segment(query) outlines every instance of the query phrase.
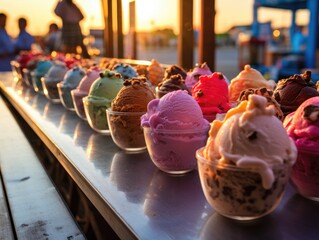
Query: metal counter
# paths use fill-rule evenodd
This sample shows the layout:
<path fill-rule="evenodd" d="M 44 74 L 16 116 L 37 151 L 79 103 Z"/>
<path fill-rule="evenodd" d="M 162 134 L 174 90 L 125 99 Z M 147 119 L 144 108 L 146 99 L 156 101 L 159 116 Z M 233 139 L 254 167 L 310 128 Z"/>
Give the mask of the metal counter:
<path fill-rule="evenodd" d="M 129 154 L 121 150 L 113 143 L 111 136 L 98 134 L 90 128 L 87 122 L 79 118 L 75 112 L 68 111 L 60 104 L 51 103 L 44 95 L 35 93 L 32 89 L 15 82 L 11 73 L 1 73 L 0 78 L 1 92 L 10 102 L 52 152 L 77 184 L 118 235 L 123 239 L 246 239 L 318 239 L 319 233 L 319 203 L 305 199 L 296 194 L 293 188 L 289 185 L 281 203 L 273 213 L 259 220 L 247 222 L 240 222 L 228 219 L 215 212 L 206 201 L 200 185 L 199 177 L 196 170 L 182 176 L 173 176 L 160 171 L 152 163 L 147 152 Z"/>

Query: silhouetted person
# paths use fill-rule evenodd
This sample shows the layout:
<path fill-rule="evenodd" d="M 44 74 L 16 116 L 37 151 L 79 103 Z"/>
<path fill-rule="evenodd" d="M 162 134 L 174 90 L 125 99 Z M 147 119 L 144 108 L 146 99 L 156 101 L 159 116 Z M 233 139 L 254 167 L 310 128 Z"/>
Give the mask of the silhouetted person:
<path fill-rule="evenodd" d="M 47 35 L 45 39 L 45 43 L 44 49 L 45 47 L 45 52 L 50 54 L 51 52 L 55 51 L 59 52 L 62 51 L 61 46 L 61 32 L 57 24 L 55 23 L 51 23 L 49 26 L 49 30 Z"/>
<path fill-rule="evenodd" d="M 16 54 L 20 53 L 22 51 L 27 51 L 31 50 L 32 45 L 35 41 L 35 38 L 29 33 L 28 33 L 26 29 L 27 25 L 27 20 L 24 18 L 22 17 L 18 19 L 19 34 L 15 42 L 15 50 Z"/>
<path fill-rule="evenodd" d="M 10 37 L 5 29 L 7 16 L 3 13 L 0 13 L 0 72 L 7 71 L 11 71 L 11 66 L 10 62 L 14 59 L 14 45 L 11 38 Z"/>
<path fill-rule="evenodd" d="M 82 50 L 82 56 L 86 58 L 90 57 L 87 51 L 86 47 L 83 42 L 83 36 L 81 31 L 80 22 L 84 17 L 80 9 L 74 4 L 72 0 L 60 0 L 56 6 L 54 10 L 55 14 L 61 18 L 62 22 L 62 42 L 64 46 L 64 51 L 67 53 L 77 53 L 76 49 L 79 45 Z"/>

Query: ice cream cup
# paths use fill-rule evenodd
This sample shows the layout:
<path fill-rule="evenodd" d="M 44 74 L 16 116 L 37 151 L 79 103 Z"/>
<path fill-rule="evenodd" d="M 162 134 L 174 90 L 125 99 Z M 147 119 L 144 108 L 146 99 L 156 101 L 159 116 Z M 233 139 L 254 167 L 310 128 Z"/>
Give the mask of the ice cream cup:
<path fill-rule="evenodd" d="M 61 82 L 59 83 L 57 83 L 57 85 L 59 96 L 63 106 L 67 109 L 71 111 L 75 111 L 74 106 L 72 99 L 71 92 L 72 89 L 70 87 L 66 86 Z"/>
<path fill-rule="evenodd" d="M 88 94 L 89 93 L 79 91 L 76 89 L 75 89 L 71 91 L 71 95 L 72 97 L 73 103 L 76 113 L 81 119 L 86 120 L 87 120 L 84 108 L 83 102 L 83 98 L 87 96 Z"/>
<path fill-rule="evenodd" d="M 173 174 L 183 174 L 196 169 L 197 165 L 196 158 L 195 154 L 197 149 L 204 146 L 206 142 L 208 135 L 209 126 L 199 129 L 179 130 L 175 130 L 155 129 L 147 127 L 144 127 L 144 134 L 147 147 L 150 157 L 154 164 L 161 170 L 168 173 Z"/>
<path fill-rule="evenodd" d="M 26 84 L 27 85 L 31 87 L 33 86 L 32 79 L 31 71 L 26 68 L 24 68 L 22 69 L 23 75 L 23 80 Z"/>
<path fill-rule="evenodd" d="M 58 91 L 57 86 L 57 82 L 53 81 L 46 81 L 46 77 L 42 77 L 41 79 L 43 91 L 45 95 L 51 102 L 56 103 L 57 103 L 61 102 Z"/>
<path fill-rule="evenodd" d="M 115 144 L 120 148 L 126 151 L 141 151 L 146 149 L 146 145 L 140 118 L 146 112 L 122 112 L 112 111 L 111 109 L 107 109 L 107 118 L 111 136 Z"/>
<path fill-rule="evenodd" d="M 252 168 L 240 168 L 234 165 L 218 165 L 218 161 L 208 160 L 203 156 L 204 147 L 197 150 L 196 155 L 198 162 L 198 169 L 202 188 L 205 196 L 209 204 L 220 214 L 226 217 L 238 220 L 251 220 L 260 218 L 271 213 L 277 207 L 281 200 L 286 186 L 288 184 L 291 167 L 289 164 L 280 164 L 272 166 L 275 180 L 270 189 L 266 189 L 263 187 L 261 177 L 257 170 Z"/>
<path fill-rule="evenodd" d="M 110 134 L 109 127 L 107 122 L 106 111 L 107 108 L 110 107 L 110 100 L 106 99 L 93 99 L 88 97 L 84 97 L 83 100 L 84 108 L 87 120 L 91 128 L 97 132 L 105 134 Z"/>
<path fill-rule="evenodd" d="M 299 194 L 307 198 L 315 201 L 319 201 L 319 161 L 318 163 L 319 155 L 319 150 L 316 148 L 312 148 L 298 147 L 297 145 L 298 153 L 297 160 L 292 169 L 291 176 L 291 180 L 292 184 L 295 188 Z"/>
<path fill-rule="evenodd" d="M 22 80 L 22 69 L 20 65 L 17 61 L 12 61 L 10 62 L 11 66 L 12 72 L 14 76 L 17 80 L 17 81 Z"/>
<path fill-rule="evenodd" d="M 44 76 L 36 74 L 33 72 L 31 72 L 32 79 L 32 83 L 34 90 L 38 93 L 43 94 L 43 91 L 41 79 Z"/>

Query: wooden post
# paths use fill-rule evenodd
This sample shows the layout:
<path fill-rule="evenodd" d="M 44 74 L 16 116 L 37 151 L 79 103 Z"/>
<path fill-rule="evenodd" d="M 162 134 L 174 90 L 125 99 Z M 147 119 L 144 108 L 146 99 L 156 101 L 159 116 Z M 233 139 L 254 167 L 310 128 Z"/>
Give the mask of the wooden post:
<path fill-rule="evenodd" d="M 193 0 L 179 0 L 179 26 L 178 49 L 178 64 L 182 67 L 188 70 L 189 69 L 193 68 L 194 48 L 194 42 L 193 19 Z"/>
<path fill-rule="evenodd" d="M 122 0 L 117 0 L 117 9 L 116 7 L 117 13 L 117 57 L 119 58 L 123 58 L 124 56 L 124 47 L 123 40 L 124 42 L 123 33 L 123 27 L 122 4 Z"/>
<path fill-rule="evenodd" d="M 129 27 L 130 37 L 131 35 L 130 44 L 128 44 L 132 47 L 130 57 L 133 59 L 137 59 L 137 45 L 136 26 L 136 5 L 135 0 L 133 0 L 129 2 Z"/>
<path fill-rule="evenodd" d="M 104 34 L 104 56 L 112 58 L 114 56 L 113 34 L 113 27 L 112 4 L 112 0 L 102 0 L 102 5 L 104 21 L 104 27 L 105 25 Z"/>
<path fill-rule="evenodd" d="M 215 68 L 215 0 L 201 0 L 200 13 L 200 22 L 199 45 L 199 55 L 198 53 L 199 59 L 198 58 L 199 63 L 201 63 L 206 62 L 209 67 L 213 72 Z"/>

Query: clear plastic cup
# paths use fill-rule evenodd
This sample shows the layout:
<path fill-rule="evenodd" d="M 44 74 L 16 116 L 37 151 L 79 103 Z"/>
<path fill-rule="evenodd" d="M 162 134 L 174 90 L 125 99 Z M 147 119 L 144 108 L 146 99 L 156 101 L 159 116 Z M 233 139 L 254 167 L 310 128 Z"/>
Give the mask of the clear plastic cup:
<path fill-rule="evenodd" d="M 59 91 L 59 96 L 63 106 L 67 109 L 71 111 L 75 111 L 75 110 L 71 94 L 71 90 L 74 90 L 67 86 L 66 86 L 61 82 L 59 83 L 57 83 L 58 93 Z"/>
<path fill-rule="evenodd" d="M 202 188 L 205 196 L 210 205 L 220 214 L 226 217 L 238 220 L 251 220 L 260 218 L 271 213 L 277 207 L 281 200 L 289 180 L 291 166 L 288 164 L 282 164 L 274 165 L 272 169 L 274 174 L 274 182 L 270 189 L 265 189 L 262 184 L 262 180 L 260 175 L 257 171 L 257 169 L 240 168 L 234 165 L 218 165 L 218 161 L 208 160 L 203 156 L 204 147 L 197 150 L 196 155 L 198 162 L 198 169 Z"/>
<path fill-rule="evenodd" d="M 84 96 L 83 101 L 86 117 L 91 128 L 97 132 L 105 134 L 109 134 L 110 132 L 109 127 L 107 121 L 106 113 L 106 109 L 110 107 L 110 100 L 106 99 L 94 99 L 86 97 L 85 98 Z"/>
<path fill-rule="evenodd" d="M 307 198 L 315 201 L 319 201 L 319 149 L 315 148 L 311 148 L 299 147 L 297 145 L 298 153 L 297 160 L 292 169 L 291 178 L 292 184 L 300 195 Z"/>
<path fill-rule="evenodd" d="M 59 82 L 53 81 L 47 81 L 47 79 L 45 76 L 41 78 L 42 86 L 44 94 L 50 101 L 54 103 L 58 103 L 61 102 L 58 91 L 57 87 L 57 83 Z"/>
<path fill-rule="evenodd" d="M 36 92 L 42 94 L 44 94 L 43 91 L 41 79 L 44 76 L 36 74 L 33 70 L 31 73 L 32 79 L 32 84 L 35 91 Z"/>
<path fill-rule="evenodd" d="M 209 125 L 205 128 L 200 129 L 180 130 L 175 130 L 153 129 L 148 127 L 144 127 L 144 134 L 147 147 L 150 156 L 154 164 L 161 170 L 168 173 L 173 174 L 183 174 L 196 169 L 197 165 L 196 158 L 196 150 L 201 147 L 205 145 L 208 137 Z"/>
<path fill-rule="evenodd" d="M 120 148 L 126 151 L 141 151 L 146 149 L 146 145 L 140 118 L 146 112 L 120 112 L 112 111 L 111 109 L 107 109 L 107 118 L 111 136 L 115 144 Z"/>
<path fill-rule="evenodd" d="M 77 91 L 79 90 L 75 89 L 71 91 L 71 95 L 72 97 L 73 103 L 76 113 L 81 119 L 86 120 L 87 120 L 84 108 L 83 102 L 83 98 L 87 96 L 88 94 L 88 93 L 81 91 Z"/>

